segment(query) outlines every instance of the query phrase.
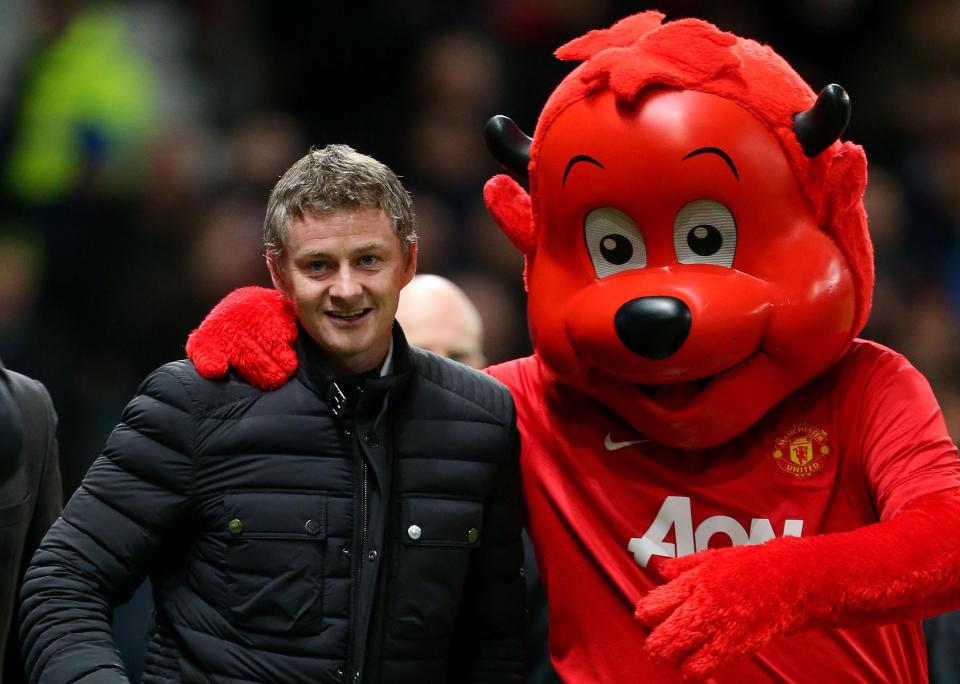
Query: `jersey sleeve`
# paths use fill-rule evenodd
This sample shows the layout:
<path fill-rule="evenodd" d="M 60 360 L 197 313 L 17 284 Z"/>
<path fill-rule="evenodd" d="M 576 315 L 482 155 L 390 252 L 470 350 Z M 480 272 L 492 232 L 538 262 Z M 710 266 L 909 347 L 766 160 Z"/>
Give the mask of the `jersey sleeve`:
<path fill-rule="evenodd" d="M 927 380 L 902 355 L 877 347 L 870 353 L 862 354 L 857 363 L 860 367 L 855 374 L 855 387 L 861 387 L 862 391 L 855 393 L 859 406 L 854 410 L 857 417 L 858 449 L 863 460 L 866 477 L 881 520 L 887 520 L 899 510 L 902 505 L 919 496 L 960 486 L 960 464 L 956 447 L 948 433 L 940 407 Z"/>

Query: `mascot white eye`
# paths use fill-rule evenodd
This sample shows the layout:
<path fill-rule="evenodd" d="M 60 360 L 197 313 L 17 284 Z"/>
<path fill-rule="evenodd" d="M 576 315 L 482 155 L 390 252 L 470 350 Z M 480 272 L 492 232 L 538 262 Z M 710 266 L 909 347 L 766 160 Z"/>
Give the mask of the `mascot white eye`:
<path fill-rule="evenodd" d="M 682 264 L 712 264 L 728 268 L 732 267 L 736 248 L 737 231 L 734 219 L 730 211 L 721 203 L 710 200 L 696 200 L 685 205 L 678 213 L 675 221 L 674 242 L 678 261 Z"/>
<path fill-rule="evenodd" d="M 587 215 L 584 222 L 584 232 L 586 245 L 594 266 L 597 277 L 601 278 L 627 270 L 646 267 L 646 247 L 642 236 L 632 219 L 624 213 L 616 209 L 604 207 L 592 210 Z"/>

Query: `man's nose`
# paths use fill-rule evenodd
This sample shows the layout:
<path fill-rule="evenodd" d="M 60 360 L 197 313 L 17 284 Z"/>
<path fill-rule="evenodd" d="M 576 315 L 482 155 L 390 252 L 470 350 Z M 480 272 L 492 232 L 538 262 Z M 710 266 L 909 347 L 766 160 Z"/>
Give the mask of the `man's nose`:
<path fill-rule="evenodd" d="M 349 299 L 358 296 L 362 293 L 362 287 L 349 265 L 340 267 L 330 288 L 329 292 L 331 297 L 342 299 Z"/>

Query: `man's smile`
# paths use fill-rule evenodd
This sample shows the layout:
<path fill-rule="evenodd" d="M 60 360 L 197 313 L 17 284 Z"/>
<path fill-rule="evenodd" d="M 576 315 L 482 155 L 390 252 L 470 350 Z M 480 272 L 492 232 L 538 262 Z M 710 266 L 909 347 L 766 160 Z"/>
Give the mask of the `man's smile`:
<path fill-rule="evenodd" d="M 370 308 L 363 308 L 349 311 L 329 311 L 325 312 L 325 315 L 337 322 L 346 324 L 353 323 L 365 318 L 368 313 L 373 310 Z"/>

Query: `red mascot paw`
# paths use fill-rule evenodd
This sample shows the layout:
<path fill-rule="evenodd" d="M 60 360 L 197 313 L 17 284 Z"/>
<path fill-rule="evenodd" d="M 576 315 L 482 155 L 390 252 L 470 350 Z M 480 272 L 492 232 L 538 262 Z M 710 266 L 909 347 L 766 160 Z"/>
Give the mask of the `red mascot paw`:
<path fill-rule="evenodd" d="M 245 287 L 234 291 L 224 298 L 189 336 L 186 347 L 188 356 L 202 376 L 212 379 L 224 378 L 231 366 L 250 383 L 261 389 L 274 389 L 284 384 L 296 370 L 298 361 L 293 345 L 297 337 L 297 319 L 290 304 L 279 291 L 260 287 Z"/>
<path fill-rule="evenodd" d="M 792 539 L 783 539 L 767 544 L 706 551 L 664 562 L 660 573 L 671 581 L 656 588 L 639 601 L 636 610 L 635 617 L 653 630 L 644 647 L 654 660 L 680 668 L 685 678 L 702 679 L 721 666 L 755 651 L 773 638 L 789 633 L 810 619 L 804 612 L 802 587 L 809 587 L 810 577 L 798 576 L 805 564 L 783 563 L 783 555 L 794 557 Z"/>

